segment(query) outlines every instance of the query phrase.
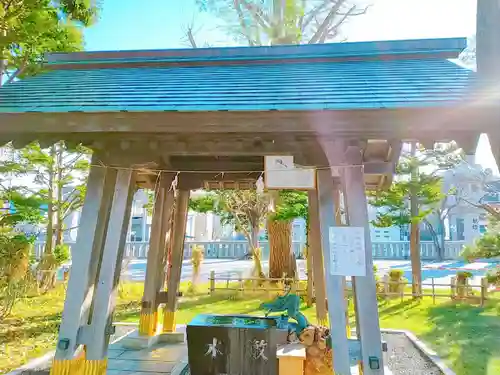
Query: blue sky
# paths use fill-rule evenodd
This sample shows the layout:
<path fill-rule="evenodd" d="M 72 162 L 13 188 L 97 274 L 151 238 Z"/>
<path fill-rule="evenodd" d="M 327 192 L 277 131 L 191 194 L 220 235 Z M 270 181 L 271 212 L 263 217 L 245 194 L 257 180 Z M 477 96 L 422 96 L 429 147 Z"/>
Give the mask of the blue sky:
<path fill-rule="evenodd" d="M 85 32 L 87 50 L 118 50 L 174 48 L 187 47 L 187 43 L 182 43 L 183 29 L 193 21 L 199 31 L 196 36 L 199 43 L 207 42 L 218 45 L 231 43 L 222 29 L 217 27 L 217 20 L 210 16 L 200 13 L 194 4 L 195 0 L 102 0 L 103 6 L 100 21 Z M 367 14 L 353 18 L 342 27 L 342 37 L 350 41 L 470 36 L 475 32 L 475 0 L 350 0 L 363 4 L 372 4 Z"/>
<path fill-rule="evenodd" d="M 194 4 L 195 0 L 102 0 L 103 7 L 99 23 L 85 31 L 86 50 L 121 50 L 144 49 L 181 48 L 189 47 L 183 38 L 187 26 L 193 24 L 197 32 L 195 36 L 198 44 L 209 43 L 213 45 L 229 45 L 234 43 L 225 34 L 217 20 L 211 16 L 199 12 Z M 471 37 L 475 31 L 475 0 L 352 0 L 372 4 L 367 14 L 350 19 L 342 29 L 342 37 L 349 41 L 404 39 L 452 37 Z M 476 157 L 476 162 L 498 173 L 487 138 L 483 136 L 480 140 Z"/>
<path fill-rule="evenodd" d="M 121 50 L 144 49 L 181 48 L 189 46 L 182 40 L 185 33 L 185 28 L 192 23 L 198 31 L 197 36 L 201 44 L 206 40 L 216 44 L 225 35 L 216 29 L 216 20 L 208 15 L 198 12 L 194 0 L 101 0 L 103 4 L 101 15 L 98 23 L 85 31 L 86 50 Z"/>

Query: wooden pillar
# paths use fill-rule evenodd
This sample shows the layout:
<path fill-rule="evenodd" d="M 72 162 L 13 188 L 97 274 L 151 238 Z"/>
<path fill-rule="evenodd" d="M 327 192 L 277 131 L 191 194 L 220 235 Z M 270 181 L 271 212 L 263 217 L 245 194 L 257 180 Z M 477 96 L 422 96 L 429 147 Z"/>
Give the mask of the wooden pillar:
<path fill-rule="evenodd" d="M 335 222 L 338 227 L 344 225 L 342 218 L 341 206 L 345 206 L 345 204 L 342 204 L 342 198 L 340 186 L 336 186 L 333 192 L 333 196 L 335 211 Z M 345 306 L 346 316 L 346 334 L 349 339 L 351 336 L 351 331 L 349 321 L 349 303 L 347 290 L 347 286 L 346 277 L 342 277 L 343 285 Z"/>
<path fill-rule="evenodd" d="M 497 167 L 500 171 L 500 132 L 498 133 L 494 133 L 490 132 L 489 134 L 488 132 L 488 137 L 491 148 L 492 153 L 495 159 Z"/>
<path fill-rule="evenodd" d="M 496 87 L 500 79 L 500 66 L 498 63 L 500 56 L 500 45 L 497 40 L 500 30 L 500 3 L 496 0 L 477 0 L 476 25 L 476 53 L 477 75 L 482 89 L 486 90 L 486 94 L 496 92 Z M 497 166 L 500 170 L 500 132 L 496 131 L 488 133 L 491 149 L 496 161 Z M 497 117 L 491 121 L 494 121 L 499 118 L 500 114 L 497 109 Z"/>
<path fill-rule="evenodd" d="M 325 265 L 326 281 L 326 291 L 329 308 L 328 309 L 328 314 L 330 322 L 330 332 L 332 340 L 333 361 L 334 371 L 335 375 L 344 375 L 351 374 L 348 345 L 348 340 L 346 334 L 346 314 L 344 298 L 343 281 L 344 277 L 333 275 L 329 272 L 330 266 L 330 243 L 329 228 L 335 226 L 335 209 L 333 199 L 333 192 L 334 188 L 332 175 L 329 169 L 317 170 L 317 181 L 319 208 L 321 241 Z"/>
<path fill-rule="evenodd" d="M 163 174 L 160 177 L 157 191 L 155 193 L 155 199 L 153 211 L 152 224 L 147 260 L 145 280 L 139 325 L 139 335 L 146 336 L 153 336 L 157 333 L 158 315 L 158 305 L 156 298 L 159 291 L 161 274 L 159 269 L 162 265 L 159 263 L 160 255 L 164 252 L 165 236 L 165 227 L 164 218 L 169 220 L 169 217 L 165 217 L 165 214 L 170 212 L 166 202 L 170 186 L 171 179 L 167 178 L 167 175 Z"/>
<path fill-rule="evenodd" d="M 327 326 L 328 321 L 327 321 L 326 298 L 326 289 L 323 256 L 321 248 L 321 240 L 319 214 L 318 199 L 318 195 L 317 191 L 308 191 L 308 199 L 309 221 L 310 228 L 308 241 L 309 251 L 312 256 L 313 278 L 316 300 L 316 309 L 317 321 L 319 325 Z"/>
<path fill-rule="evenodd" d="M 500 46 L 497 40 L 500 30 L 500 3 L 496 0 L 477 0 L 476 25 L 476 56 L 477 72 L 480 78 L 496 80 L 500 79 L 500 68 L 498 64 L 498 60 L 500 56 Z M 493 85 L 495 83 L 489 82 Z"/>
<path fill-rule="evenodd" d="M 307 284 L 307 296 L 306 304 L 308 308 L 312 306 L 314 302 L 313 297 L 314 299 L 314 284 L 313 279 L 314 281 L 313 268 L 313 259 L 311 249 L 309 242 L 310 234 L 310 227 L 307 230 L 307 236 L 308 238 L 306 252 L 306 262 Z"/>
<path fill-rule="evenodd" d="M 123 169 L 118 171 L 116 181 L 106 237 L 103 251 L 101 269 L 97 286 L 93 313 L 88 340 L 86 347 L 86 358 L 89 362 L 93 362 L 90 367 L 94 370 L 98 367 L 98 371 L 89 371 L 88 374 L 106 374 L 107 352 L 112 325 L 112 320 L 116 302 L 116 296 L 125 246 L 127 232 L 135 186 L 135 176 L 132 170 Z"/>
<path fill-rule="evenodd" d="M 341 226 L 343 225 L 341 209 L 341 194 L 340 190 L 338 186 L 334 187 L 333 196 L 335 211 L 335 222 L 337 226 Z"/>
<path fill-rule="evenodd" d="M 356 227 L 363 227 L 365 232 L 365 246 L 366 276 L 353 277 L 353 282 L 355 286 L 355 304 L 357 311 L 357 336 L 361 341 L 363 364 L 363 375 L 380 375 L 384 374 L 384 368 L 382 352 L 381 337 L 378 313 L 378 304 L 376 294 L 376 284 L 373 271 L 372 248 L 368 216 L 367 200 L 365 190 L 363 166 L 345 168 L 343 175 L 346 188 L 346 199 L 349 210 L 349 225 Z M 346 154 L 346 160 L 349 165 L 362 165 L 362 150 L 358 147 L 348 147 Z M 379 362 L 379 369 L 370 369 L 369 360 L 372 357 L 377 358 Z"/>
<path fill-rule="evenodd" d="M 56 350 L 55 357 L 50 373 L 54 375 L 70 374 L 75 363 L 75 352 L 82 343 L 79 339 L 80 328 L 88 323 L 100 259 L 107 228 L 109 209 L 112 200 L 116 176 L 116 170 L 99 167 L 91 167 L 88 179 L 85 201 L 83 206 L 77 240 L 72 253 L 72 262 L 74 266 L 71 268 L 62 318 L 59 333 L 59 339 Z"/>
<path fill-rule="evenodd" d="M 184 248 L 184 243 L 186 227 L 190 190 L 178 190 L 176 199 L 173 229 L 171 266 L 169 278 L 167 286 L 167 301 L 164 313 L 163 332 L 175 332 L 176 325 L 175 320 L 175 314 L 177 307 L 177 296 L 180 283 Z"/>
<path fill-rule="evenodd" d="M 161 291 L 164 287 L 166 279 L 166 268 L 168 257 L 168 251 L 171 244 L 171 235 L 173 234 L 172 219 L 175 197 L 174 195 L 175 191 L 169 188 L 164 190 L 164 205 L 162 221 L 162 227 L 160 241 L 160 250 L 158 253 L 158 264 L 157 269 L 158 273 L 157 284 L 156 288 L 157 292 Z"/>

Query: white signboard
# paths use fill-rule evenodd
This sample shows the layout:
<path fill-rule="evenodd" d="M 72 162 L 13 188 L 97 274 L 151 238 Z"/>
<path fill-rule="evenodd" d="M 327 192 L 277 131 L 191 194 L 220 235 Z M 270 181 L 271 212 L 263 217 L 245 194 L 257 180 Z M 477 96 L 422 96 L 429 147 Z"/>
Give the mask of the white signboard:
<path fill-rule="evenodd" d="M 265 184 L 267 189 L 285 189 L 308 190 L 313 190 L 316 188 L 315 179 L 315 169 L 309 168 L 303 168 L 299 167 L 294 164 L 293 156 L 265 156 Z"/>
<path fill-rule="evenodd" d="M 341 276 L 366 276 L 365 236 L 365 229 L 362 227 L 329 227 L 330 259 L 330 274 Z"/>

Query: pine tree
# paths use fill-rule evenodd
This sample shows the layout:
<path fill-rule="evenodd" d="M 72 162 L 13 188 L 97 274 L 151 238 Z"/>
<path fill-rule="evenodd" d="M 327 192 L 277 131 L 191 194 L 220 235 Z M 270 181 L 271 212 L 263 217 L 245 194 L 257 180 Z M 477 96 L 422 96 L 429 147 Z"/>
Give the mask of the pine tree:
<path fill-rule="evenodd" d="M 463 160 L 461 152 L 454 143 L 448 144 L 436 144 L 433 149 L 426 149 L 416 143 L 411 143 L 409 150 L 404 151 L 398 164 L 393 184 L 388 190 L 371 192 L 369 203 L 373 206 L 379 208 L 376 219 L 371 223 L 377 227 L 410 226 L 410 251 L 412 270 L 412 292 L 414 297 L 419 297 L 422 293 L 420 247 L 420 226 L 427 217 L 438 209 L 440 204 L 447 195 L 442 188 L 442 177 L 439 172 L 453 167 Z"/>

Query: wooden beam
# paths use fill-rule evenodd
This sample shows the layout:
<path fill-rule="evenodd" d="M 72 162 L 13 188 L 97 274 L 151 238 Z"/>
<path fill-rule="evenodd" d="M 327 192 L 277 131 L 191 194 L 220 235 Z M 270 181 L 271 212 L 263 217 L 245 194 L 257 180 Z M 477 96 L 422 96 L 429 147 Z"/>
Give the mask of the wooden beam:
<path fill-rule="evenodd" d="M 264 141 L 256 139 L 253 135 L 249 135 L 242 137 L 233 137 L 229 134 L 222 134 L 216 137 L 212 134 L 207 136 L 205 139 L 201 135 L 191 134 L 187 136 L 170 137 L 165 140 L 157 140 L 158 147 L 151 148 L 151 143 L 149 140 L 138 138 L 128 141 L 131 145 L 128 153 L 140 155 L 154 155 L 162 157 L 166 155 L 183 156 L 240 156 L 244 155 L 253 156 L 259 156 L 267 154 L 273 155 L 290 154 L 301 147 L 305 147 L 311 144 L 306 140 L 295 140 L 292 138 L 286 139 L 268 139 Z M 116 142 L 112 139 L 100 147 L 108 149 L 115 149 L 114 142 Z M 109 151 L 112 155 L 124 150 L 116 150 L 119 152 Z M 89 147 L 93 148 L 96 147 L 92 142 Z M 125 133 L 121 137 L 128 137 Z"/>
<path fill-rule="evenodd" d="M 257 112 L 253 111 L 161 112 L 129 112 L 30 113 L 0 114 L 0 122 L 6 125 L 1 127 L 0 134 L 13 133 L 21 133 L 36 136 L 40 134 L 95 133 L 107 132 L 111 129 L 118 134 L 137 133 L 168 133 L 201 134 L 236 132 L 247 133 L 272 133 L 284 135 L 290 133 L 328 134 L 345 137 L 358 138 L 388 139 L 396 137 L 402 139 L 419 139 L 423 131 L 431 134 L 435 141 L 450 139 L 455 131 L 469 131 L 487 132 L 496 129 L 497 112 L 495 103 L 486 103 L 471 96 L 470 101 L 433 108 L 424 107 L 420 108 L 348 110 L 343 111 L 331 110 L 303 111 L 271 111 Z"/>
<path fill-rule="evenodd" d="M 264 161 L 262 157 L 259 162 L 247 161 L 249 162 L 231 161 L 201 160 L 194 163 L 188 160 L 184 161 L 179 160 L 172 162 L 171 167 L 173 170 L 186 171 L 218 171 L 223 171 L 227 172 L 234 171 L 242 171 L 246 172 L 250 171 L 261 172 L 264 170 Z"/>
<path fill-rule="evenodd" d="M 387 189 L 391 186 L 395 172 L 400 156 L 403 143 L 398 139 L 389 141 L 390 147 L 389 152 L 387 157 L 388 163 L 390 163 L 392 167 L 392 171 L 385 174 L 381 177 L 380 182 L 377 188 L 380 189 Z"/>
<path fill-rule="evenodd" d="M 455 136 L 455 140 L 458 146 L 463 150 L 466 155 L 473 155 L 475 154 L 479 139 L 480 135 L 480 133 L 472 133 L 468 135 L 460 135 Z"/>

